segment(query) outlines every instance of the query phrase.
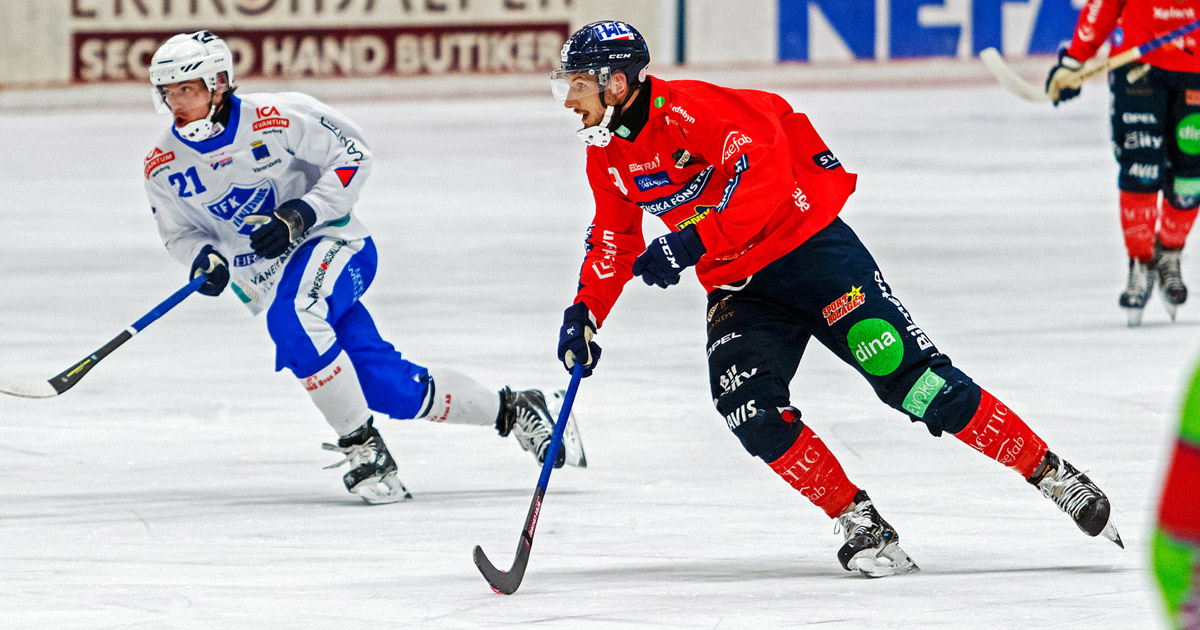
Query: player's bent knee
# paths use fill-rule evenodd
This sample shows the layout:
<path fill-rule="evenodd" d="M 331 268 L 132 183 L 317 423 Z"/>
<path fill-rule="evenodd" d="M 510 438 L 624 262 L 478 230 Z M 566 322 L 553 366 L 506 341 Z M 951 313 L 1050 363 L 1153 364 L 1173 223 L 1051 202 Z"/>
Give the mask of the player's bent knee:
<path fill-rule="evenodd" d="M 1200 178 L 1192 178 L 1174 177 L 1172 184 L 1172 191 L 1168 198 L 1168 202 L 1170 206 L 1178 210 L 1193 210 L 1200 207 Z"/>
<path fill-rule="evenodd" d="M 767 462 L 775 461 L 788 450 L 799 436 L 804 426 L 794 408 L 788 407 L 786 386 L 782 391 L 768 379 L 751 379 L 734 391 L 723 394 L 716 401 L 716 407 L 724 418 L 728 427 L 752 456 L 758 457 Z"/>
<path fill-rule="evenodd" d="M 932 435 L 940 436 L 942 432 L 957 433 L 969 423 L 979 404 L 981 394 L 980 389 L 969 376 L 951 365 L 925 369 L 919 373 L 908 388 L 898 388 L 886 402 L 891 406 L 905 413 L 914 422 L 923 422 Z"/>

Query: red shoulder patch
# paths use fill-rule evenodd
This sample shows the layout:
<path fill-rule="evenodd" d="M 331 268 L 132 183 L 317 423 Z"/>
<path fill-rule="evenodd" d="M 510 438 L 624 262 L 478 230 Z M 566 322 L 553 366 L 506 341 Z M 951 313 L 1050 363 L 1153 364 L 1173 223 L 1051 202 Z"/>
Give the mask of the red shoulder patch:
<path fill-rule="evenodd" d="M 335 172 L 339 178 L 344 188 L 347 187 L 351 182 L 358 170 L 359 166 L 348 166 L 346 167 L 340 167 L 335 169 Z"/>

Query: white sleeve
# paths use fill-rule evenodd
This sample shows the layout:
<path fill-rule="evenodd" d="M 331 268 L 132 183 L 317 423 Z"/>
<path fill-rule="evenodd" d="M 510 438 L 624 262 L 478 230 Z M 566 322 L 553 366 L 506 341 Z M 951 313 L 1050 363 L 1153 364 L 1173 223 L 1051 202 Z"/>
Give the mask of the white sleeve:
<path fill-rule="evenodd" d="M 314 100 L 298 107 L 297 115 L 291 118 L 295 124 L 288 127 L 286 133 L 288 147 L 296 159 L 313 165 L 319 171 L 319 178 L 309 191 L 300 198 L 315 210 L 317 224 L 343 218 L 349 214 L 369 173 L 371 166 L 371 153 L 358 126 L 326 105 Z"/>
<path fill-rule="evenodd" d="M 157 177 L 147 179 L 145 186 L 147 194 L 161 239 L 171 256 L 186 266 L 190 266 L 205 244 L 210 244 L 214 239 L 206 232 L 188 221 L 184 213 L 180 210 L 178 202 L 170 191 L 165 190 L 157 184 Z M 225 252 L 220 253 L 227 256 Z"/>

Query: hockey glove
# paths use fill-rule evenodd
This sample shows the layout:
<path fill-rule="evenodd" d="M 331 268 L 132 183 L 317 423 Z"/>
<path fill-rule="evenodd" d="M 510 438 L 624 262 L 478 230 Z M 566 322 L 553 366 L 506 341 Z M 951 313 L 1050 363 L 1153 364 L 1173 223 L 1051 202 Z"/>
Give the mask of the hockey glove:
<path fill-rule="evenodd" d="M 577 360 L 584 366 L 583 377 L 590 376 L 601 355 L 601 347 L 592 339 L 596 331 L 596 324 L 586 305 L 581 302 L 571 306 L 564 311 L 563 324 L 561 328 L 558 349 L 558 358 L 570 373 Z"/>
<path fill-rule="evenodd" d="M 657 285 L 664 288 L 678 283 L 682 270 L 696 264 L 707 250 L 692 225 L 677 232 L 672 232 L 655 239 L 635 261 L 632 270 L 635 275 L 640 276 L 647 285 Z"/>
<path fill-rule="evenodd" d="M 200 293 L 209 296 L 217 296 L 223 291 L 229 282 L 230 276 L 227 261 L 212 245 L 205 245 L 192 263 L 190 278 L 194 279 L 207 273 L 207 281 L 196 290 Z"/>
<path fill-rule="evenodd" d="M 1046 83 L 1046 92 L 1055 106 L 1062 102 L 1069 100 L 1079 95 L 1081 90 L 1081 72 L 1084 64 L 1068 55 L 1066 47 L 1059 50 L 1058 62 L 1050 71 Z"/>
<path fill-rule="evenodd" d="M 251 247 L 258 256 L 265 258 L 275 258 L 284 253 L 292 242 L 299 238 L 315 223 L 316 217 L 315 212 L 310 205 L 298 198 L 283 203 L 269 215 L 252 215 L 246 218 L 246 223 L 261 225 L 251 233 Z"/>

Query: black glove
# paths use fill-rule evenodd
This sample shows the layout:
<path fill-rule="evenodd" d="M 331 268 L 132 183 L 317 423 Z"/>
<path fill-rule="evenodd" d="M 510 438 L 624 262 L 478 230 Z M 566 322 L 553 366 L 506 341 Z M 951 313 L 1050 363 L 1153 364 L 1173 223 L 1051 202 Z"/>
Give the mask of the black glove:
<path fill-rule="evenodd" d="M 246 218 L 247 223 L 261 225 L 250 234 L 252 250 L 259 256 L 265 258 L 275 258 L 284 253 L 292 242 L 299 238 L 315 223 L 316 214 L 310 205 L 299 199 L 294 199 L 285 202 L 275 209 L 273 214 L 252 215 Z"/>
<path fill-rule="evenodd" d="M 655 285 L 666 288 L 677 283 L 683 270 L 697 263 L 706 251 L 705 246 L 696 232 L 694 226 L 689 226 L 677 232 L 672 232 L 655 239 L 635 261 L 632 270 L 633 274 L 641 277 L 648 286 Z"/>
<path fill-rule="evenodd" d="M 1072 99 L 1079 95 L 1081 90 L 1081 72 L 1084 64 L 1068 55 L 1066 47 L 1059 50 L 1058 62 L 1050 71 L 1046 83 L 1046 92 L 1055 106 L 1062 102 Z"/>
<path fill-rule="evenodd" d="M 207 281 L 197 289 L 199 293 L 210 296 L 217 296 L 223 291 L 229 282 L 230 276 L 227 260 L 211 245 L 205 245 L 193 261 L 189 277 L 194 279 L 207 273 Z"/>
<path fill-rule="evenodd" d="M 583 377 L 590 376 L 601 355 L 601 347 L 592 339 L 596 331 L 596 326 L 586 305 L 581 302 L 568 307 L 564 312 L 563 324 L 561 328 L 558 349 L 558 358 L 570 373 L 578 359 L 584 367 Z"/>

